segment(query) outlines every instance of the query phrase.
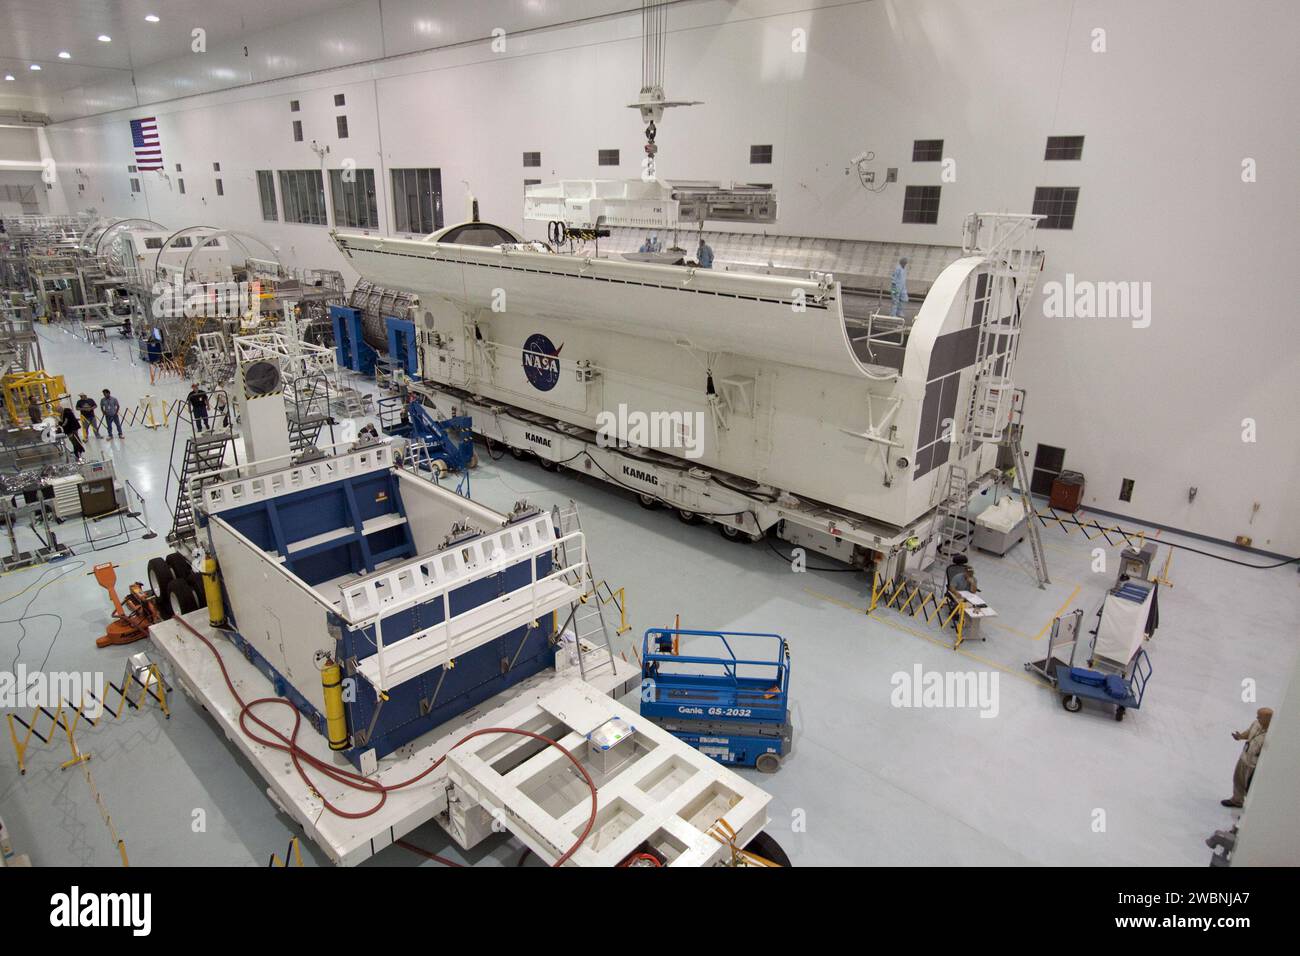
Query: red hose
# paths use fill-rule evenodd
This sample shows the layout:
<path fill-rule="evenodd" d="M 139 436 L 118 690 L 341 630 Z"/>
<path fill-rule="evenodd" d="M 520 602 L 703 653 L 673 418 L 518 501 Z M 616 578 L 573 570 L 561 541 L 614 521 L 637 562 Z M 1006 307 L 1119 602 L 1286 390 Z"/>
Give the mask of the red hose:
<path fill-rule="evenodd" d="M 265 697 L 245 703 L 234 686 L 221 655 L 211 641 L 178 615 L 173 619 L 201 641 L 214 655 L 229 692 L 240 706 L 239 723 L 242 732 L 254 742 L 288 753 L 301 779 L 318 797 L 329 812 L 346 819 L 359 819 L 374 814 L 385 804 L 388 792 L 405 788 L 425 777 L 446 760 L 447 753 L 412 777 L 394 784 L 385 785 L 355 772 L 341 769 L 321 760 L 298 745 L 297 736 L 302 720 L 302 714 L 291 701 L 282 697 Z M 551 865 L 559 867 L 569 860 L 590 834 L 597 816 L 597 790 L 591 776 L 570 751 L 554 740 L 533 732 L 517 728 L 491 727 L 471 732 L 453 744 L 448 753 L 475 737 L 491 734 L 514 734 L 534 739 L 559 750 L 580 773 L 590 791 L 591 809 L 586 825 L 574 844 Z M 345 811 L 331 803 L 313 784 L 303 764 L 309 765 L 334 781 L 356 790 L 378 794 L 378 800 L 371 808 L 361 811 Z M 290 734 L 286 736 L 253 713 L 253 707 L 265 704 L 281 704 L 293 710 L 294 722 Z M 451 862 L 403 841 L 397 841 L 406 848 L 445 863 Z M 272 736 L 260 737 L 248 727 L 249 720 Z"/>

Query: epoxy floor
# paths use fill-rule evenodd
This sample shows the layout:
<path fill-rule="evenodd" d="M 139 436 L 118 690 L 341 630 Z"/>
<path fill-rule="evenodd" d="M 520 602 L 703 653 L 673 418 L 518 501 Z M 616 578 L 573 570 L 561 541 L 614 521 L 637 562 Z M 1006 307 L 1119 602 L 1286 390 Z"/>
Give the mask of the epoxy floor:
<path fill-rule="evenodd" d="M 471 474 L 472 497 L 502 509 L 522 498 L 540 506 L 577 501 L 596 575 L 627 589 L 631 631 L 621 639 L 627 655 L 646 627 L 669 625 L 679 613 L 684 626 L 780 632 L 791 642 L 795 749 L 775 776 L 743 771 L 774 795 L 769 829 L 797 865 L 943 864 L 1207 865 L 1206 835 L 1233 822 L 1224 807 L 1238 747 L 1229 734 L 1248 725 L 1257 706 L 1278 701 L 1294 659 L 1300 583 L 1295 567 L 1253 570 L 1185 552 L 1176 553 L 1160 598 L 1161 625 L 1148 647 L 1154 669 L 1145 704 L 1119 723 L 1099 709 L 1067 714 L 1056 695 L 1024 672 L 1023 663 L 1043 657 L 1052 618 L 1080 606 L 1088 626 L 1114 573 L 1117 551 L 1108 547 L 1106 572 L 1092 571 L 1094 542 L 1050 528 L 1042 531 L 1053 584 L 1036 589 L 1026 544 L 1002 558 L 973 556 L 983 594 L 1000 615 L 984 628 L 987 640 L 950 650 L 939 630 L 882 608 L 867 617 L 868 587 L 861 574 L 814 570 L 799 573 L 767 544 L 733 544 L 705 526 L 683 526 L 668 511 L 644 511 L 629 494 L 572 473 L 554 474 L 508 456 L 494 462 L 480 449 L 481 466 Z M 265 865 L 273 851 L 281 856 L 296 828 L 267 798 L 264 787 L 199 708 L 177 692 L 168 721 L 153 707 L 77 731 L 95 786 L 133 865 Z M 143 578 L 147 559 L 166 552 L 162 536 L 171 521 L 164 497 L 172 430 L 131 427 L 124 440 L 91 440 L 89 454 L 111 456 L 118 472 L 144 495 L 157 537 L 94 552 L 84 542 L 79 518 L 57 529 L 78 554 L 66 561 L 0 576 L 0 670 L 102 671 L 116 681 L 128 656 L 148 645 L 95 649 L 94 640 L 108 623 L 108 597 L 87 575 L 96 562 L 119 563 L 119 584 Z M 0 744 L 0 811 L 16 847 L 39 865 L 120 865 L 119 856 L 81 767 L 60 771 L 67 740 L 29 751 L 27 775 L 19 776 L 7 732 Z M 175 378 L 150 386 L 146 367 L 131 361 L 121 339 L 104 348 L 88 344 L 58 325 L 40 328 L 47 370 L 64 376 L 73 395 L 110 386 L 128 408 L 146 393 L 176 399 L 189 387 Z M 893 707 L 894 674 L 966 671 L 996 676 L 996 715 L 983 717 L 977 708 Z M 513 865 L 520 848 L 503 835 L 476 849 L 469 861 Z M 463 859 L 434 823 L 410 837 L 424 847 Z M 1270 560 L 1167 534 L 1157 536 L 1260 565 Z M 394 846 L 365 865 L 417 865 L 421 859 Z M 1257 682 L 1258 704 L 1241 701 L 1245 680 Z M 305 843 L 307 865 L 328 862 Z M 35 544 L 23 528 L 19 546 Z"/>

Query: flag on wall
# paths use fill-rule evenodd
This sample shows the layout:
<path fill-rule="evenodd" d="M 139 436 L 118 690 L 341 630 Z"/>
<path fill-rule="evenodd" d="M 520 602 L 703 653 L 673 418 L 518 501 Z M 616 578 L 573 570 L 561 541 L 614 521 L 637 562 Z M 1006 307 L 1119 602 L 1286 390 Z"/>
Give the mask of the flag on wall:
<path fill-rule="evenodd" d="M 137 168 L 141 171 L 164 169 L 156 117 L 130 120 L 131 130 Z"/>

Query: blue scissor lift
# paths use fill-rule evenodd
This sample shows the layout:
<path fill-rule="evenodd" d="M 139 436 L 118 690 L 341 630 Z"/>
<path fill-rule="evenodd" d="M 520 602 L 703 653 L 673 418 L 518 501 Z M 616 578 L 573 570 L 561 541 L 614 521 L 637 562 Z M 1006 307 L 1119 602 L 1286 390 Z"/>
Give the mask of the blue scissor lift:
<path fill-rule="evenodd" d="M 765 773 L 775 772 L 792 745 L 792 728 L 788 711 L 789 650 L 780 634 L 651 628 L 644 633 L 642 652 L 642 687 L 641 714 L 707 756 L 727 765 L 754 767 Z M 763 648 L 766 653 L 753 657 L 739 658 L 732 645 Z"/>

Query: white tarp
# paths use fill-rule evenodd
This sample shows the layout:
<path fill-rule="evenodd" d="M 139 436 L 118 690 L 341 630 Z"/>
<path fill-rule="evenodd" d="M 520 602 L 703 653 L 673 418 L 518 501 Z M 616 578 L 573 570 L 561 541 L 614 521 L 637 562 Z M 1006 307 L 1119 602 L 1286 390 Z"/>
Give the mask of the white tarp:
<path fill-rule="evenodd" d="M 1094 658 L 1103 658 L 1126 667 L 1140 648 L 1145 634 L 1145 629 L 1155 588 L 1151 588 L 1141 603 L 1108 593 L 1105 600 L 1094 647 Z"/>

